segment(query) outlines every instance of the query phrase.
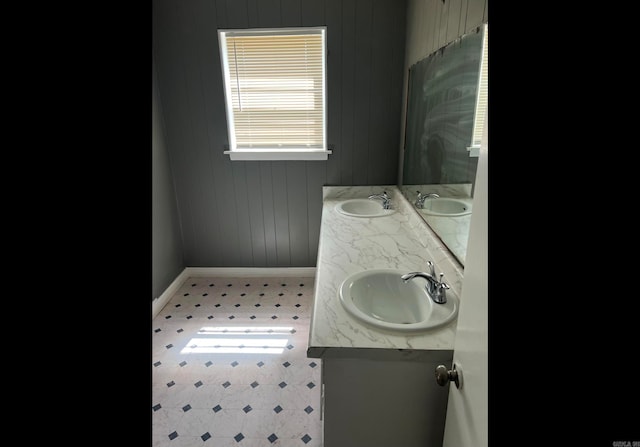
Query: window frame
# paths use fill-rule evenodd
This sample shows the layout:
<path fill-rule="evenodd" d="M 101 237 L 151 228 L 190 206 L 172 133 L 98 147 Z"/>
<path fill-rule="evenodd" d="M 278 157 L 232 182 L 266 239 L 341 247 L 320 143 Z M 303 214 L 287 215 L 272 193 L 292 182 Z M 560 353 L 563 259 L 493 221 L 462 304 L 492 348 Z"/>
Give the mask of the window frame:
<path fill-rule="evenodd" d="M 327 142 L 327 47 L 326 26 L 318 26 L 314 27 L 251 28 L 247 29 L 218 29 L 218 36 L 223 82 L 225 106 L 229 144 L 228 149 L 223 152 L 230 156 L 231 160 L 247 161 L 254 160 L 328 160 L 328 155 L 332 153 Z M 269 148 L 259 149 L 237 148 L 235 141 L 235 132 L 231 91 L 231 81 L 226 42 L 226 36 L 259 35 L 291 35 L 310 34 L 320 34 L 322 39 L 322 102 L 322 148 Z"/>
<path fill-rule="evenodd" d="M 483 24 L 483 37 L 480 69 L 479 70 L 476 103 L 474 110 L 474 119 L 472 131 L 472 140 L 470 146 L 466 148 L 469 152 L 469 157 L 479 157 L 484 122 L 487 118 L 488 110 L 481 108 L 481 97 L 485 95 L 485 100 L 488 100 L 488 24 Z"/>

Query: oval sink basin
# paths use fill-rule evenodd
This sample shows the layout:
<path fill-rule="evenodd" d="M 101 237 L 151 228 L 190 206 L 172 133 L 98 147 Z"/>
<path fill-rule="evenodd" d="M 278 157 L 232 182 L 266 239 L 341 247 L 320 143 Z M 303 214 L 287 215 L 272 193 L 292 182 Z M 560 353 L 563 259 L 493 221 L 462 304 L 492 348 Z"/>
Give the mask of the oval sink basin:
<path fill-rule="evenodd" d="M 392 269 L 373 269 L 352 274 L 344 280 L 339 289 L 339 299 L 344 308 L 350 315 L 363 322 L 381 329 L 402 332 L 407 332 L 431 329 L 447 324 L 456 317 L 458 309 L 458 300 L 451 292 L 447 297 L 447 302 L 443 304 L 437 304 L 428 296 L 425 287 L 426 283 L 424 279 L 416 278 L 406 283 L 401 279 L 402 275 L 409 272 Z"/>
<path fill-rule="evenodd" d="M 367 199 L 351 199 L 340 202 L 336 206 L 336 210 L 341 214 L 354 217 L 378 217 L 390 215 L 396 211 L 393 209 L 383 209 L 381 202 L 377 200 Z"/>
<path fill-rule="evenodd" d="M 421 212 L 428 215 L 443 216 L 447 216 L 451 217 L 467 215 L 471 213 L 472 207 L 471 203 L 460 199 L 450 198 L 444 198 L 431 198 L 426 200 L 422 209 L 418 210 Z"/>

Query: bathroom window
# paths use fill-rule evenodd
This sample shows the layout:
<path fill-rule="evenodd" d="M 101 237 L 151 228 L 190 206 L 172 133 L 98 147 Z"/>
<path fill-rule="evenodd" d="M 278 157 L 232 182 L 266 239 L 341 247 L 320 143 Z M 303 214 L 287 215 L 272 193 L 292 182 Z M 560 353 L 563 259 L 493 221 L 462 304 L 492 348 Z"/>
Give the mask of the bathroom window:
<path fill-rule="evenodd" d="M 488 25 L 484 24 L 484 28 L 481 61 L 475 111 L 473 133 L 471 145 L 468 149 L 470 152 L 470 156 L 475 157 L 479 156 L 479 152 L 485 120 L 487 112 L 488 96 Z"/>
<path fill-rule="evenodd" d="M 218 32 L 223 73 L 229 140 L 229 149 L 224 152 L 233 160 L 326 160 L 331 151 L 327 147 L 326 128 L 326 27 L 304 28 L 222 30 Z"/>

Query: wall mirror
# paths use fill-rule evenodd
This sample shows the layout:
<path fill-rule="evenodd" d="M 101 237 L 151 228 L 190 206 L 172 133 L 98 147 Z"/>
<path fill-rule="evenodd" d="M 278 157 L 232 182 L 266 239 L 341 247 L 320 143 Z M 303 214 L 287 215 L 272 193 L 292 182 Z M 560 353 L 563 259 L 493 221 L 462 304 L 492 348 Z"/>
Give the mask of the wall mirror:
<path fill-rule="evenodd" d="M 486 24 L 432 53 L 409 68 L 406 122 L 402 174 L 400 190 L 460 263 L 464 266 L 471 215 L 473 211 L 473 193 L 484 114 L 486 110 L 487 95 L 486 80 L 488 71 L 486 49 Z M 437 198 L 428 194 L 437 194 Z"/>

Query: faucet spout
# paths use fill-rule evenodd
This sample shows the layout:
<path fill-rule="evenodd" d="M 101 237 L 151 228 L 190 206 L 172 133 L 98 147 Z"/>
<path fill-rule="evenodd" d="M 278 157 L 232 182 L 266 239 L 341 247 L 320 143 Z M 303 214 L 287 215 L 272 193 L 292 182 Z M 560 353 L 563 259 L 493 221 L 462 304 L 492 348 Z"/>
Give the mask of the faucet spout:
<path fill-rule="evenodd" d="M 383 209 L 388 210 L 386 209 L 391 209 L 391 199 L 387 194 L 384 190 L 382 194 L 373 194 L 369 196 L 368 195 L 368 199 L 381 199 L 382 201 L 382 205 Z"/>
<path fill-rule="evenodd" d="M 435 303 L 442 304 L 446 303 L 446 290 L 450 289 L 449 285 L 441 281 L 443 274 L 440 274 L 440 281 L 435 276 L 435 272 L 432 264 L 430 260 L 428 263 L 431 273 L 421 272 L 412 272 L 402 275 L 401 278 L 405 283 L 416 278 L 424 278 L 427 282 L 425 289 L 428 295 Z"/>

